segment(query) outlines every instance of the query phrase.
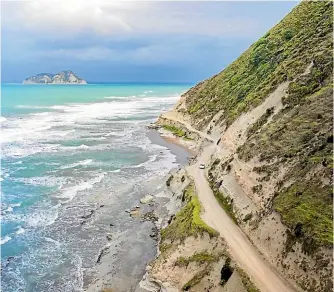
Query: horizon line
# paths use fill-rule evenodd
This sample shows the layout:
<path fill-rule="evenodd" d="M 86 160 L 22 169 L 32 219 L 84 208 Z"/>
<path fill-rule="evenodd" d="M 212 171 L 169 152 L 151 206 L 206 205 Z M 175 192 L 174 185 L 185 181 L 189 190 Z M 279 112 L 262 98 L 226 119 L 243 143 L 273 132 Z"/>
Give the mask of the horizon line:
<path fill-rule="evenodd" d="M 121 82 L 109 81 L 103 82 L 105 81 L 91 82 L 87 81 L 86 80 L 87 84 L 83 84 L 75 83 L 71 84 L 67 83 L 61 84 L 63 83 L 44 83 L 46 84 L 40 83 L 24 84 L 21 82 L 1 82 L 0 84 L 25 85 L 85 85 L 104 84 L 139 84 L 137 85 L 144 84 L 185 84 L 189 85 L 190 84 L 195 84 L 199 82 L 183 82 L 163 81 L 159 82 L 153 81 L 147 81 L 143 82 L 137 81 L 127 81 Z"/>

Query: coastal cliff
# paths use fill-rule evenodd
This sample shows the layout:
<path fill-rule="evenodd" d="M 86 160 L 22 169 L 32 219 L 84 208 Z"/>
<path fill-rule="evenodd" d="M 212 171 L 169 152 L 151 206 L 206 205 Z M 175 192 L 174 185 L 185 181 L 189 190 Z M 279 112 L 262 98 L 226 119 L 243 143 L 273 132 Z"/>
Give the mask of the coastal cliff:
<path fill-rule="evenodd" d="M 26 78 L 23 82 L 23 84 L 86 84 L 88 83 L 84 80 L 78 77 L 76 74 L 69 70 L 65 71 L 62 71 L 58 73 L 54 74 L 50 73 L 42 73 Z"/>
<path fill-rule="evenodd" d="M 300 4 L 278 24 L 254 44 L 222 72 L 200 83 L 184 94 L 173 110 L 162 115 L 156 124 L 172 132 L 182 140 L 192 140 L 200 152 L 191 164 L 179 173 L 170 177 L 167 183 L 183 203 L 183 207 L 161 232 L 160 254 L 150 266 L 141 286 L 148 282 L 156 284 L 150 291 L 266 291 L 332 291 L 333 217 L 332 213 L 333 199 L 332 185 L 333 151 L 332 117 L 333 99 L 333 57 L 333 3 L 325 1 L 305 2 Z M 205 164 L 205 170 L 199 170 L 200 164 Z M 230 219 L 225 218 L 226 213 Z"/>

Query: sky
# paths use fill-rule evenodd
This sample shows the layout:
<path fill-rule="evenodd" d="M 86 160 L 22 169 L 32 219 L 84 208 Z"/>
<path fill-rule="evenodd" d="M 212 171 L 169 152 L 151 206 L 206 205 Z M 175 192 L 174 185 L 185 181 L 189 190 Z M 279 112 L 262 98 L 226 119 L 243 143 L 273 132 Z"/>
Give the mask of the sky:
<path fill-rule="evenodd" d="M 255 41 L 277 23 L 297 5 L 296 1 L 266 1 L 252 2 L 230 1 L 220 2 L 198 1 L 194 2 L 162 1 L 131 2 L 127 1 L 118 2 L 110 0 L 61 0 L 17 1 L 13 0 L 1 2 L 1 56 L 2 82 L 21 82 L 24 78 L 43 72 L 56 73 L 63 70 L 71 70 L 89 82 L 186 82 L 195 83 L 219 72 L 235 59 Z"/>

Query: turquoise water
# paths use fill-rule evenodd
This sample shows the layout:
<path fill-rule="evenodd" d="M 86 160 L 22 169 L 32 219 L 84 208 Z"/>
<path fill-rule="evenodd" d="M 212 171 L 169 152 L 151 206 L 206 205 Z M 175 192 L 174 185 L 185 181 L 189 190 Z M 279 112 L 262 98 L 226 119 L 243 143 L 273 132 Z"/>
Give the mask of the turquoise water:
<path fill-rule="evenodd" d="M 72 103 L 86 103 L 100 101 L 107 97 L 131 97 L 129 96 L 144 97 L 165 96 L 178 94 L 188 89 L 191 85 L 155 84 L 91 84 L 83 86 L 81 85 L 30 85 L 8 84 L 3 84 L 2 87 L 1 115 L 6 117 L 11 115 L 29 113 L 37 111 L 43 111 L 43 109 L 51 109 L 48 107 L 55 105 L 60 105 Z"/>
<path fill-rule="evenodd" d="M 1 139 L 2 143 L 1 176 L 1 211 L 2 215 L 1 230 L 2 291 L 81 291 L 88 282 L 87 278 L 95 276 L 93 269 L 96 257 L 105 243 L 105 235 L 110 224 L 105 224 L 107 220 L 118 221 L 123 230 L 120 236 L 128 236 L 132 240 L 126 233 L 133 234 L 133 225 L 125 215 L 117 210 L 131 206 L 135 199 L 146 194 L 150 180 L 155 188 L 158 179 L 162 180 L 174 165 L 176 157 L 163 147 L 152 143 L 147 137 L 146 125 L 155 120 L 161 112 L 171 108 L 189 85 L 125 84 L 107 84 L 78 86 L 72 85 L 9 85 L 2 85 L 2 98 Z M 92 209 L 94 213 L 93 220 L 82 220 Z M 133 238 L 132 244 L 138 244 L 138 238 Z M 139 225 L 135 227 L 138 232 L 143 228 Z"/>

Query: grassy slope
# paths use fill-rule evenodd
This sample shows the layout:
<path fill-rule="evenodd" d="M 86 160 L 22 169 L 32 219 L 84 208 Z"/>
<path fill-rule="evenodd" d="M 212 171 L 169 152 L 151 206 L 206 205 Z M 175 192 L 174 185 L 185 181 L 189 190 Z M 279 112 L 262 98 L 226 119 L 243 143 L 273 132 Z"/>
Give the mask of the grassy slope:
<path fill-rule="evenodd" d="M 283 100 L 284 108 L 271 122 L 267 123 L 269 112 L 248 131 L 248 139 L 244 145 L 238 149 L 239 157 L 245 160 L 258 156 L 265 165 L 254 170 L 264 174 L 263 179 L 268 181 L 281 167 L 288 168 L 288 173 L 282 182 L 277 185 L 277 194 L 273 203 L 274 208 L 282 215 L 282 219 L 290 228 L 295 239 L 303 242 L 306 251 L 312 251 L 314 247 L 321 245 L 329 246 L 333 243 L 332 205 L 333 197 L 332 186 L 332 150 L 333 146 L 332 125 L 332 89 L 333 79 L 332 75 L 333 61 L 332 53 L 333 45 L 333 3 L 324 1 L 312 2 L 305 1 L 299 5 L 277 25 L 253 45 L 234 62 L 219 74 L 201 83 L 186 93 L 187 110 L 193 119 L 194 125 L 202 129 L 218 111 L 224 110 L 224 114 L 219 122 L 229 125 L 243 112 L 259 104 L 282 82 L 290 81 L 288 93 Z M 313 65 L 308 75 L 301 75 L 312 62 Z M 284 182 L 292 183 L 290 188 L 282 188 Z"/>
<path fill-rule="evenodd" d="M 166 130 L 171 132 L 176 136 L 180 137 L 186 140 L 192 140 L 192 138 L 188 137 L 187 133 L 181 129 L 173 125 L 172 125 L 165 124 L 161 126 Z"/>
<path fill-rule="evenodd" d="M 191 236 L 197 237 L 207 233 L 212 238 L 218 236 L 219 233 L 204 223 L 200 217 L 201 206 L 194 189 L 194 185 L 189 185 L 184 191 L 182 201 L 186 202 L 183 208 L 178 212 L 170 224 L 165 228 L 161 230 L 161 240 L 159 248 L 163 257 L 167 256 L 167 253 L 176 245 L 183 242 L 187 238 Z M 175 266 L 187 268 L 188 264 L 195 263 L 198 265 L 198 270 L 194 276 L 186 283 L 183 286 L 182 290 L 187 291 L 195 286 L 202 281 L 203 278 L 212 272 L 213 264 L 217 262 L 222 258 L 226 258 L 227 256 L 224 250 L 215 249 L 210 252 L 206 250 L 200 252 L 196 252 L 192 255 L 188 257 L 181 256 L 176 259 Z M 242 279 L 242 282 L 248 292 L 259 292 L 259 291 L 244 272 L 239 267 L 237 269 Z M 215 280 L 218 281 L 220 277 Z"/>
<path fill-rule="evenodd" d="M 164 244 L 165 240 L 169 240 L 172 242 L 177 241 L 181 241 L 185 240 L 188 236 L 196 236 L 201 235 L 204 233 L 208 233 L 211 238 L 218 235 L 217 231 L 216 231 L 204 223 L 200 217 L 200 213 L 201 207 L 200 203 L 191 184 L 184 192 L 184 199 L 187 203 L 176 215 L 175 219 L 165 228 L 161 230 L 161 240 Z"/>
<path fill-rule="evenodd" d="M 321 1 L 317 2 L 304 2 L 297 7 L 277 25 L 255 43 L 235 61 L 222 72 L 191 89 L 185 94 L 188 113 L 193 117 L 195 125 L 199 128 L 203 128 L 219 110 L 224 110 L 224 119 L 228 125 L 243 112 L 258 104 L 282 82 L 288 80 L 293 80 L 298 73 L 302 73 L 315 57 L 318 54 L 325 51 L 330 53 L 323 56 L 331 57 L 332 41 L 332 3 Z"/>
<path fill-rule="evenodd" d="M 291 187 L 282 189 L 278 186 L 279 191 L 274 201 L 274 208 L 282 214 L 283 221 L 293 229 L 302 227 L 303 239 L 314 240 L 316 245 L 326 245 L 331 246 L 333 242 L 332 205 L 332 169 L 333 165 L 332 150 L 333 146 L 332 135 L 332 112 L 333 102 L 332 98 L 333 92 L 331 87 L 326 87 L 311 95 L 305 97 L 298 107 L 287 108 L 274 117 L 272 122 L 262 127 L 261 131 L 251 136 L 245 144 L 238 150 L 240 157 L 246 160 L 257 155 L 266 166 L 256 170 L 263 175 L 264 180 L 268 180 L 276 174 L 280 167 L 284 166 L 288 171 L 282 182 L 292 182 Z"/>
<path fill-rule="evenodd" d="M 164 129 L 169 131 L 173 133 L 175 135 L 179 137 L 184 137 L 186 134 L 183 130 L 171 125 L 163 125 L 163 127 Z"/>

